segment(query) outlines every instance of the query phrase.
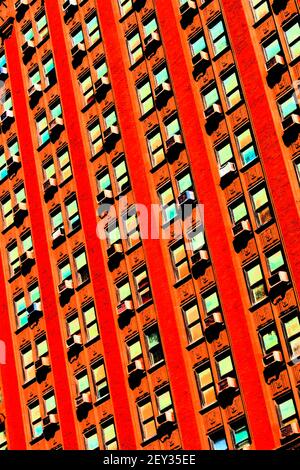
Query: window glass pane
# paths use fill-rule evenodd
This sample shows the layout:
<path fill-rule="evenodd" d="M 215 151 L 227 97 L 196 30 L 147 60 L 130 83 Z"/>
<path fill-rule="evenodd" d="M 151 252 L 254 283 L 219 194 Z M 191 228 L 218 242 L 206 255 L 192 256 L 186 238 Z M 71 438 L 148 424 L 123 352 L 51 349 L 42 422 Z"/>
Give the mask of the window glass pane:
<path fill-rule="evenodd" d="M 208 296 L 209 297 L 204 298 L 204 303 L 206 312 L 209 313 L 218 308 L 219 308 L 219 303 L 218 296 L 216 292 L 215 292 Z"/>
<path fill-rule="evenodd" d="M 147 36 L 151 34 L 153 32 L 157 30 L 157 23 L 155 18 L 152 18 L 151 20 L 146 23 L 144 23 L 144 32 L 145 36 Z"/>
<path fill-rule="evenodd" d="M 231 358 L 231 356 L 227 356 L 222 359 L 218 361 L 219 372 L 221 377 L 223 377 L 233 371 L 233 364 Z"/>
<path fill-rule="evenodd" d="M 236 223 L 248 216 L 246 206 L 244 202 L 243 202 L 238 205 L 232 208 L 231 211 L 233 219 L 234 222 Z"/>
<path fill-rule="evenodd" d="M 227 143 L 226 145 L 221 148 L 220 147 L 217 151 L 217 155 L 219 163 L 221 166 L 233 159 L 233 155 L 232 148 L 230 143 Z"/>
<path fill-rule="evenodd" d="M 199 36 L 196 36 L 198 37 L 191 39 L 190 44 L 191 49 L 192 53 L 193 56 L 197 55 L 200 52 L 206 50 L 206 45 L 205 40 L 203 35 Z"/>
<path fill-rule="evenodd" d="M 285 328 L 287 335 L 288 339 L 289 338 L 295 335 L 300 334 L 300 324 L 299 317 L 295 317 L 289 320 L 290 321 L 285 322 Z"/>
<path fill-rule="evenodd" d="M 263 279 L 263 277 L 260 265 L 255 265 L 255 266 L 247 271 L 248 281 L 249 279 L 250 286 L 252 286 Z"/>
<path fill-rule="evenodd" d="M 267 258 L 269 269 L 271 273 L 282 267 L 284 264 L 284 259 L 281 250 L 268 257 Z"/>
<path fill-rule="evenodd" d="M 293 399 L 291 398 L 279 404 L 279 410 L 282 421 L 286 420 L 289 418 L 290 418 L 296 414 L 296 411 Z"/>
<path fill-rule="evenodd" d="M 281 47 L 279 42 L 277 38 L 270 43 L 264 47 L 266 58 L 267 61 L 273 58 L 273 57 L 281 52 Z"/>
<path fill-rule="evenodd" d="M 280 105 L 281 112 L 283 117 L 284 118 L 288 116 L 297 110 L 298 105 L 294 95 L 292 95 L 283 102 Z"/>
<path fill-rule="evenodd" d="M 204 102 L 205 106 L 206 109 L 210 107 L 219 101 L 219 97 L 218 93 L 217 88 L 213 88 L 212 90 L 204 94 L 203 95 Z"/>
<path fill-rule="evenodd" d="M 88 436 L 85 436 L 85 445 L 87 450 L 91 450 L 98 449 L 99 447 L 99 443 L 97 434 L 95 431 L 95 433 Z"/>
<path fill-rule="evenodd" d="M 267 352 L 271 349 L 277 346 L 279 343 L 276 331 L 274 330 L 273 330 L 263 334 L 262 339 L 263 337 L 263 342 L 265 351 Z"/>

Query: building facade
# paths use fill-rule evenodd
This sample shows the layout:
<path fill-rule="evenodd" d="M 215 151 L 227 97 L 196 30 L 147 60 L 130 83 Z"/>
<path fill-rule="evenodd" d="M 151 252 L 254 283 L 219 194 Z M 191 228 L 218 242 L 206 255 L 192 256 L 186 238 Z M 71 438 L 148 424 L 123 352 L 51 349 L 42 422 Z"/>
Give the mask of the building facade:
<path fill-rule="evenodd" d="M 0 449 L 123 449 L 164 450 L 187 449 L 296 449 L 300 441 L 300 327 L 299 304 L 300 269 L 299 222 L 300 142 L 300 18 L 298 0 L 0 0 L 0 76 L 1 82 L 0 189 L 1 226 L 0 307 L 1 372 L 0 381 Z M 157 204 L 161 208 L 157 238 L 149 236 L 157 227 L 149 209 Z"/>

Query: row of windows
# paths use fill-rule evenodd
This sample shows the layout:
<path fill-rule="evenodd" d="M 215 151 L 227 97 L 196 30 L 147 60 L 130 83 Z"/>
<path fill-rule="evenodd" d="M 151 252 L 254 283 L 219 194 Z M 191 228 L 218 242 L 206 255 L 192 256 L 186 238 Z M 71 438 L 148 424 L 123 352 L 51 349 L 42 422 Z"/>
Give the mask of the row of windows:
<path fill-rule="evenodd" d="M 81 24 L 77 24 L 70 30 L 72 44 L 74 48 L 79 44 L 84 44 L 86 39 L 89 48 L 94 46 L 100 41 L 101 37 L 98 18 L 96 13 L 94 10 L 86 15 L 84 19 L 84 30 Z"/>
<path fill-rule="evenodd" d="M 106 450 L 118 450 L 118 444 L 115 426 L 113 421 L 114 420 L 110 419 L 100 424 L 101 432 L 101 436 L 103 444 L 103 448 Z M 101 448 L 99 442 L 99 436 L 97 433 L 97 429 L 93 427 L 93 428 L 88 431 L 84 433 L 85 447 L 88 450 L 95 450 Z"/>
<path fill-rule="evenodd" d="M 48 38 L 49 34 L 48 26 L 47 21 L 46 15 L 44 9 L 42 8 L 35 14 L 34 21 L 27 21 L 25 25 L 22 28 L 22 33 L 24 37 L 25 42 L 35 41 L 36 45 L 40 44 L 40 43 Z"/>

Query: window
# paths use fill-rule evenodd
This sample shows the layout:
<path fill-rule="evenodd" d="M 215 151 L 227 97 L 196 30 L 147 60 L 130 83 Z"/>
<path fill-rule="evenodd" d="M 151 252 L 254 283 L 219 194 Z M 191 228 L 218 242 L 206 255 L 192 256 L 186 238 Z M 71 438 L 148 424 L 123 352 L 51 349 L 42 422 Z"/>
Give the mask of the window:
<path fill-rule="evenodd" d="M 165 158 L 163 143 L 161 133 L 159 129 L 160 128 L 158 128 L 154 130 L 154 131 L 147 135 L 147 138 L 148 148 L 151 160 L 152 167 L 154 167 L 163 161 Z"/>
<path fill-rule="evenodd" d="M 173 410 L 173 404 L 171 394 L 169 390 L 163 389 L 165 390 L 156 392 L 156 396 L 159 413 L 160 414 L 162 414 L 170 410 Z"/>
<path fill-rule="evenodd" d="M 165 64 L 164 65 L 154 69 L 153 72 L 154 77 L 156 86 L 162 85 L 161 84 L 169 81 L 169 76 L 167 68 Z"/>
<path fill-rule="evenodd" d="M 53 233 L 54 232 L 58 229 L 64 227 L 63 217 L 62 212 L 60 207 L 59 207 L 54 210 L 54 211 L 50 213 L 51 223 Z"/>
<path fill-rule="evenodd" d="M 190 172 L 184 171 L 186 172 L 180 173 L 180 174 L 176 176 L 176 180 L 179 193 L 182 194 L 186 192 L 186 191 L 190 191 L 193 190 L 193 185 L 192 178 Z"/>
<path fill-rule="evenodd" d="M 108 422 L 104 423 L 101 426 L 103 441 L 105 450 L 116 450 L 118 449 L 118 445 L 115 427 L 113 420 Z"/>
<path fill-rule="evenodd" d="M 237 144 L 242 161 L 243 165 L 246 165 L 254 160 L 258 159 L 258 155 L 255 143 L 250 129 L 246 128 L 236 134 L 236 138 Z"/>
<path fill-rule="evenodd" d="M 3 106 L 4 111 L 6 112 L 12 110 L 13 108 L 12 98 L 10 92 L 6 92 L 2 97 L 1 101 Z"/>
<path fill-rule="evenodd" d="M 268 42 L 263 44 L 263 51 L 265 56 L 266 62 L 267 62 L 277 55 L 282 53 L 282 51 L 280 43 L 278 39 L 274 37 L 270 40 Z"/>
<path fill-rule="evenodd" d="M 226 378 L 228 376 L 232 376 L 234 372 L 234 368 L 231 356 L 232 355 L 229 354 L 216 358 L 216 362 L 218 373 L 220 379 Z"/>
<path fill-rule="evenodd" d="M 99 119 L 96 120 L 96 121 L 91 124 L 88 128 L 90 144 L 91 149 L 91 153 L 93 157 L 97 155 L 98 153 L 102 151 L 103 147 L 103 143 L 102 134 L 100 126 Z"/>
<path fill-rule="evenodd" d="M 85 327 L 87 342 L 99 337 L 99 331 L 95 307 L 93 303 L 87 305 L 82 308 L 82 311 Z"/>
<path fill-rule="evenodd" d="M 181 133 L 181 131 L 179 121 L 177 117 L 172 117 L 171 119 L 164 122 L 166 134 L 168 139 L 169 139 L 175 135 L 180 135 Z"/>
<path fill-rule="evenodd" d="M 122 159 L 118 159 L 118 161 L 113 163 L 113 166 L 115 178 L 117 186 L 118 193 L 120 193 L 124 191 L 130 187 L 129 175 L 125 158 L 120 158 Z"/>
<path fill-rule="evenodd" d="M 205 110 L 206 110 L 212 106 L 220 101 L 218 91 L 216 86 L 212 87 L 214 88 L 210 88 L 202 93 L 202 97 L 204 105 Z"/>
<path fill-rule="evenodd" d="M 288 344 L 289 352 L 292 359 L 300 358 L 300 323 L 298 315 L 293 314 L 293 315 L 283 319 L 283 327 L 286 340 Z"/>
<path fill-rule="evenodd" d="M 206 315 L 207 316 L 220 309 L 220 304 L 217 292 L 216 293 L 215 291 L 208 294 L 204 295 L 202 299 L 204 308 Z"/>
<path fill-rule="evenodd" d="M 38 138 L 39 145 L 42 145 L 48 143 L 50 139 L 50 137 L 47 120 L 46 115 L 44 112 L 43 114 L 42 114 L 36 118 L 36 124 L 37 128 Z"/>
<path fill-rule="evenodd" d="M 178 280 L 185 278 L 186 276 L 190 274 L 186 251 L 185 247 L 184 242 L 180 242 L 180 243 L 170 247 L 171 259 L 172 259 L 174 275 L 175 275 L 175 279 Z"/>
<path fill-rule="evenodd" d="M 99 449 L 99 443 L 96 429 L 93 430 L 88 432 L 89 433 L 84 434 L 85 448 L 87 450 L 92 450 Z"/>
<path fill-rule="evenodd" d="M 43 433 L 43 429 L 42 420 L 39 402 L 38 399 L 31 404 L 29 406 L 29 416 L 31 428 L 32 438 L 34 439 L 40 437 Z"/>
<path fill-rule="evenodd" d="M 139 61 L 143 56 L 143 52 L 140 35 L 138 31 L 134 31 L 131 35 L 127 37 L 127 44 L 129 55 L 129 57 L 131 65 L 133 65 Z"/>
<path fill-rule="evenodd" d="M 74 256 L 74 260 L 77 273 L 78 283 L 80 285 L 88 281 L 89 281 L 90 278 L 88 264 L 86 255 L 85 250 L 79 250 L 81 251 L 75 253 L 73 256 Z"/>
<path fill-rule="evenodd" d="M 68 199 L 65 203 L 68 220 L 69 228 L 70 232 L 74 230 L 79 227 L 80 227 L 80 219 L 78 206 L 76 196 L 71 197 L 73 198 Z"/>
<path fill-rule="evenodd" d="M 145 441 L 155 436 L 157 432 L 152 403 L 150 398 L 140 403 L 137 403 L 138 413 L 143 439 Z"/>
<path fill-rule="evenodd" d="M 140 105 L 141 113 L 143 115 L 147 113 L 154 108 L 154 104 L 151 87 L 149 79 L 148 79 L 146 80 L 145 80 L 141 83 L 137 84 L 136 87 Z"/>
<path fill-rule="evenodd" d="M 1 208 L 3 224 L 3 229 L 4 229 L 11 226 L 14 222 L 13 210 L 11 198 L 8 196 L 1 200 Z"/>
<path fill-rule="evenodd" d="M 26 234 L 24 235 L 22 235 L 21 240 L 23 253 L 29 251 L 31 251 L 33 248 L 33 246 L 31 234 L 30 232 L 26 232 Z"/>
<path fill-rule="evenodd" d="M 192 343 L 203 337 L 199 309 L 196 301 L 183 307 L 182 310 L 189 343 Z"/>
<path fill-rule="evenodd" d="M 46 181 L 54 177 L 55 179 L 55 166 L 53 160 L 53 159 L 46 161 L 43 165 L 44 180 Z"/>
<path fill-rule="evenodd" d="M 79 319 L 77 314 L 76 314 L 69 316 L 66 320 L 66 322 L 68 337 L 72 336 L 76 334 L 80 334 L 81 332 L 80 324 Z"/>
<path fill-rule="evenodd" d="M 31 85 L 40 84 L 41 82 L 41 77 L 39 69 L 36 67 L 30 71 L 29 74 L 29 78 Z"/>
<path fill-rule="evenodd" d="M 64 149 L 58 152 L 57 155 L 60 172 L 60 175 L 62 182 L 67 181 L 72 175 L 72 171 L 69 153 L 68 148 L 64 148 Z"/>
<path fill-rule="evenodd" d="M 138 305 L 140 306 L 145 304 L 152 299 L 152 297 L 148 275 L 146 269 L 142 270 L 133 274 L 134 278 L 138 301 Z"/>
<path fill-rule="evenodd" d="M 1 147 L 0 150 L 0 183 L 7 177 L 8 173 L 7 168 L 6 157 L 5 152 L 3 147 Z"/>
<path fill-rule="evenodd" d="M 97 398 L 98 399 L 102 399 L 109 396 L 109 391 L 105 367 L 103 360 L 99 362 L 96 362 L 98 363 L 92 365 L 92 370 L 94 386 L 95 394 Z"/>
<path fill-rule="evenodd" d="M 84 105 L 87 105 L 90 101 L 94 94 L 94 92 L 92 80 L 90 73 L 86 74 L 85 74 L 79 78 L 79 82 L 84 101 Z"/>
<path fill-rule="evenodd" d="M 285 37 L 289 50 L 291 58 L 292 59 L 293 59 L 297 58 L 300 54 L 300 23 L 299 18 L 289 26 L 284 29 Z"/>
<path fill-rule="evenodd" d="M 238 200 L 238 201 L 230 206 L 229 209 L 232 222 L 235 225 L 239 222 L 248 218 L 248 214 L 246 205 L 244 201 L 240 200 Z"/>
<path fill-rule="evenodd" d="M 300 184 L 300 159 L 297 159 L 294 163 L 296 173 L 299 184 Z"/>
<path fill-rule="evenodd" d="M 226 163 L 230 161 L 234 161 L 234 157 L 232 149 L 230 142 L 226 142 L 221 144 L 216 150 L 216 154 L 219 166 L 221 167 L 225 165 Z"/>
<path fill-rule="evenodd" d="M 109 173 L 108 169 L 107 169 L 103 171 L 96 176 L 97 180 L 97 184 L 99 193 L 105 190 L 111 190 L 111 182 Z"/>
<path fill-rule="evenodd" d="M 207 50 L 207 47 L 203 33 L 200 33 L 190 39 L 189 43 L 191 51 L 192 57 L 196 56 L 199 53 Z"/>
<path fill-rule="evenodd" d="M 284 425 L 288 423 L 291 419 L 295 418 L 297 413 L 296 410 L 294 400 L 293 398 L 288 396 L 284 399 L 278 402 L 277 403 L 277 410 L 281 426 L 282 425 Z"/>
<path fill-rule="evenodd" d="M 78 395 L 84 393 L 88 392 L 90 389 L 89 379 L 86 371 L 85 371 L 75 376 L 76 381 L 76 385 L 78 393 Z"/>
<path fill-rule="evenodd" d="M 31 346 L 29 346 L 21 350 L 21 356 L 23 373 L 24 383 L 26 383 L 30 381 L 35 378 L 35 365 L 33 356 L 33 352 Z"/>
<path fill-rule="evenodd" d="M 226 77 L 222 78 L 223 89 L 224 89 L 225 94 L 228 107 L 229 108 L 233 107 L 234 106 L 240 102 L 242 98 L 241 93 L 240 85 L 237 74 L 235 71 L 228 74 L 227 73 Z"/>
<path fill-rule="evenodd" d="M 295 94 L 294 94 L 286 96 L 283 100 L 281 100 L 278 104 L 279 108 L 282 119 L 284 119 L 293 113 L 298 110 L 298 103 Z"/>
<path fill-rule="evenodd" d="M 62 109 L 61 104 L 59 100 L 56 100 L 55 102 L 51 104 L 50 109 L 52 119 L 54 120 L 54 119 L 62 117 Z"/>
<path fill-rule="evenodd" d="M 22 33 L 26 42 L 32 41 L 34 38 L 34 34 L 32 26 L 30 21 L 24 29 L 22 29 Z"/>
<path fill-rule="evenodd" d="M 12 276 L 16 275 L 19 271 L 20 267 L 20 262 L 18 248 L 16 241 L 15 243 L 11 244 L 7 249 L 9 264 L 10 271 L 10 275 Z"/>
<path fill-rule="evenodd" d="M 52 77 L 54 76 L 55 79 L 55 66 L 52 54 L 48 55 L 47 55 L 45 59 L 43 59 L 42 64 L 44 72 L 45 79 L 45 83 L 46 87 L 52 84 L 53 80 L 54 81 Z"/>
<path fill-rule="evenodd" d="M 7 63 L 6 59 L 5 52 L 2 48 L 0 51 L 0 68 L 6 67 Z"/>
<path fill-rule="evenodd" d="M 73 47 L 77 46 L 80 43 L 84 43 L 84 38 L 82 28 L 80 28 L 82 27 L 78 28 L 74 31 L 72 31 L 71 36 L 72 41 L 73 45 Z"/>
<path fill-rule="evenodd" d="M 259 187 L 252 191 L 250 194 L 252 205 L 254 211 L 256 222 L 258 227 L 260 227 L 268 222 L 272 219 L 272 215 L 269 198 L 265 187 Z"/>
<path fill-rule="evenodd" d="M 43 396 L 45 413 L 47 415 L 51 414 L 55 414 L 57 413 L 57 409 L 55 395 L 53 391 L 50 392 Z"/>
<path fill-rule="evenodd" d="M 127 13 L 132 9 L 132 0 L 118 0 L 121 14 L 121 16 L 123 16 Z"/>
<path fill-rule="evenodd" d="M 285 262 L 282 250 L 278 250 L 276 251 L 266 255 L 267 263 L 270 274 L 273 274 L 280 270 L 284 269 L 285 263 Z"/>
<path fill-rule="evenodd" d="M 112 126 L 116 126 L 117 124 L 117 116 L 114 108 L 112 108 L 103 115 L 104 122 L 105 126 L 105 130 L 106 129 Z"/>
<path fill-rule="evenodd" d="M 14 189 L 14 191 L 16 202 L 18 204 L 24 202 L 26 202 L 26 198 L 25 189 L 23 184 L 19 185 Z"/>
<path fill-rule="evenodd" d="M 229 46 L 223 21 L 221 19 L 209 26 L 209 31 L 213 46 L 213 48 L 215 55 L 219 54 Z"/>
<path fill-rule="evenodd" d="M 139 225 L 137 216 L 136 212 L 136 208 L 133 206 L 128 209 L 128 210 L 123 216 L 123 229 L 126 236 L 127 244 L 129 248 L 133 246 L 140 241 Z"/>
<path fill-rule="evenodd" d="M 19 147 L 17 138 L 11 138 L 7 143 L 9 154 L 10 156 L 19 155 Z"/>
<path fill-rule="evenodd" d="M 135 338 L 128 342 L 127 343 L 128 362 L 131 363 L 136 360 L 142 357 L 142 348 L 141 343 L 139 337 L 135 337 Z"/>
<path fill-rule="evenodd" d="M 265 328 L 259 332 L 260 336 L 260 338 L 264 353 L 268 354 L 269 353 L 274 350 L 278 349 L 279 345 L 279 341 L 276 329 L 274 325 Z"/>
<path fill-rule="evenodd" d="M 252 305 L 254 305 L 262 300 L 266 297 L 265 285 L 262 270 L 260 265 L 257 261 L 257 263 L 248 268 L 244 270 L 248 290 L 250 298 Z"/>
<path fill-rule="evenodd" d="M 209 438 L 210 445 L 212 450 L 226 450 L 229 448 L 228 447 L 225 434 L 223 430 L 210 435 Z"/>
<path fill-rule="evenodd" d="M 188 240 L 190 241 L 191 249 L 194 253 L 200 250 L 204 247 L 206 243 L 203 229 L 201 227 L 197 227 L 194 231 L 188 234 Z"/>
<path fill-rule="evenodd" d="M 115 219 L 114 223 L 110 224 L 107 228 L 107 243 L 109 247 L 117 243 L 121 243 L 121 235 L 119 227 L 117 222 Z"/>
<path fill-rule="evenodd" d="M 266 0 L 250 0 L 250 2 L 252 9 L 255 22 L 259 20 L 268 14 L 270 10 L 269 7 L 268 1 Z"/>
<path fill-rule="evenodd" d="M 99 24 L 98 19 L 96 13 L 91 14 L 86 20 L 85 18 L 86 23 L 88 36 L 90 45 L 94 45 L 96 42 L 100 40 L 100 35 Z"/>
<path fill-rule="evenodd" d="M 37 29 L 39 36 L 40 40 L 41 40 L 45 39 L 48 35 L 48 29 L 47 20 L 45 12 L 41 12 L 36 18 L 35 17 Z"/>
<path fill-rule="evenodd" d="M 132 295 L 129 282 L 128 281 L 124 281 L 116 286 L 117 292 L 117 296 L 119 301 L 122 302 L 128 299 L 131 299 Z"/>
<path fill-rule="evenodd" d="M 14 308 L 16 316 L 17 329 L 22 327 L 28 323 L 28 316 L 26 307 L 26 303 L 24 293 L 23 293 L 18 296 L 18 297 L 14 298 Z"/>
<path fill-rule="evenodd" d="M 156 31 L 157 31 L 158 27 L 157 22 L 155 17 L 153 17 L 151 18 L 146 20 L 143 24 L 144 33 L 145 37 L 149 36 L 151 34 Z"/>
<path fill-rule="evenodd" d="M 97 79 L 99 79 L 103 77 L 108 75 L 108 71 L 107 64 L 105 60 L 102 60 L 94 64 L 94 68 L 95 68 Z"/>
<path fill-rule="evenodd" d="M 158 191 L 158 196 L 159 196 L 162 214 L 163 222 L 164 224 L 170 222 L 176 217 L 177 213 L 177 208 L 176 204 L 172 187 L 169 183 Z"/>
<path fill-rule="evenodd" d="M 35 283 L 28 288 L 28 292 L 31 304 L 32 303 L 40 302 L 40 292 L 39 287 L 37 283 Z"/>
<path fill-rule="evenodd" d="M 7 449 L 7 440 L 5 430 L 1 430 L 0 433 L 0 451 L 8 450 Z"/>
<path fill-rule="evenodd" d="M 246 424 L 240 422 L 233 425 L 232 425 L 231 429 L 231 433 L 235 449 L 240 449 L 247 444 L 250 444 L 250 438 L 248 428 Z"/>
<path fill-rule="evenodd" d="M 152 366 L 153 366 L 163 360 L 164 358 L 161 342 L 159 333 L 158 328 L 159 327 L 155 326 L 154 327 L 145 331 L 145 336 L 150 364 Z"/>
<path fill-rule="evenodd" d="M 214 382 L 210 366 L 206 364 L 205 366 L 200 368 L 195 371 L 198 385 L 201 403 L 202 407 L 208 406 L 216 401 L 216 395 L 214 386 Z"/>
<path fill-rule="evenodd" d="M 59 274 L 61 282 L 65 281 L 66 280 L 71 280 L 72 278 L 72 272 L 70 264 L 68 261 L 67 261 L 62 264 L 60 264 L 58 268 L 59 270 Z"/>

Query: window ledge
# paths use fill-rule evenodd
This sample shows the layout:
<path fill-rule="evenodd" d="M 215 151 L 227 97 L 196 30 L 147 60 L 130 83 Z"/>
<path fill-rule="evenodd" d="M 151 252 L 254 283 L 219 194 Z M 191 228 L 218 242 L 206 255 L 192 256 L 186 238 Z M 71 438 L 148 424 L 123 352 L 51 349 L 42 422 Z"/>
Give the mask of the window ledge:
<path fill-rule="evenodd" d="M 232 50 L 231 49 L 229 45 L 227 47 L 213 57 L 212 60 L 215 62 L 223 55 L 228 52 Z"/>
<path fill-rule="evenodd" d="M 229 116 L 235 111 L 242 105 L 245 104 L 243 97 L 241 97 L 241 100 L 226 111 L 225 112 L 226 115 Z"/>
<path fill-rule="evenodd" d="M 49 140 L 48 140 L 45 142 L 39 145 L 38 144 L 37 151 L 39 152 L 49 145 L 51 142 L 50 138 Z"/>
<path fill-rule="evenodd" d="M 22 385 L 22 388 L 25 389 L 31 385 L 36 381 L 36 377 L 35 377 L 30 380 L 26 382 L 25 381 Z"/>
<path fill-rule="evenodd" d="M 300 360 L 300 356 L 296 356 L 298 357 L 291 358 L 290 361 L 289 361 L 286 363 L 290 366 L 293 366 L 299 364 Z"/>
<path fill-rule="evenodd" d="M 160 361 L 148 368 L 147 372 L 151 374 L 152 373 L 158 369 L 162 366 L 165 365 L 165 360 L 163 359 Z"/>
<path fill-rule="evenodd" d="M 219 403 L 216 399 L 216 401 L 212 403 L 209 405 L 203 406 L 199 412 L 201 415 L 205 414 L 209 411 L 210 411 L 215 408 L 219 406 Z"/>
<path fill-rule="evenodd" d="M 87 279 L 78 285 L 77 286 L 75 289 L 77 293 L 79 291 L 82 289 L 91 282 L 90 278 Z"/>
<path fill-rule="evenodd" d="M 86 51 L 90 52 L 99 45 L 102 41 L 101 35 L 100 34 L 100 38 L 99 38 L 85 50 L 88 50 Z"/>
<path fill-rule="evenodd" d="M 145 60 L 144 54 L 143 54 L 140 59 L 138 59 L 135 63 L 130 65 L 129 68 L 130 71 L 132 71 Z"/>
<path fill-rule="evenodd" d="M 79 226 L 70 231 L 67 235 L 68 238 L 72 237 L 74 234 L 81 230 L 81 223 Z"/>
<path fill-rule="evenodd" d="M 259 157 L 257 156 L 256 158 L 249 162 L 243 165 L 239 170 L 242 174 L 243 173 L 247 171 L 253 166 L 260 161 Z"/>
<path fill-rule="evenodd" d="M 164 165 L 168 162 L 167 161 L 165 157 L 164 160 L 163 160 L 159 163 L 156 165 L 151 167 L 150 172 L 153 173 L 157 171 L 159 169 Z"/>
<path fill-rule="evenodd" d="M 8 282 L 11 284 L 13 282 L 21 275 L 21 271 L 20 271 L 16 274 L 15 274 L 8 279 Z"/>
<path fill-rule="evenodd" d="M 11 224 L 3 229 L 2 232 L 3 235 L 7 233 L 14 225 L 14 222 L 11 223 Z"/>
<path fill-rule="evenodd" d="M 271 10 L 267 12 L 264 16 L 257 20 L 253 23 L 253 28 L 255 28 L 255 29 L 261 25 L 266 19 L 272 15 Z"/>
<path fill-rule="evenodd" d="M 250 312 L 254 312 L 255 311 L 259 308 L 265 304 L 269 302 L 269 298 L 267 295 L 265 298 L 255 304 L 249 306 L 249 308 L 248 308 Z"/>
<path fill-rule="evenodd" d="M 161 226 L 163 230 L 166 229 L 176 221 L 178 220 L 182 220 L 181 214 L 177 213 L 175 216 L 175 217 L 168 221 L 162 223 Z"/>
<path fill-rule="evenodd" d="M 25 324 L 22 326 L 17 328 L 15 332 L 16 335 L 20 334 L 22 332 L 29 326 L 27 322 L 26 324 Z"/>
<path fill-rule="evenodd" d="M 110 398 L 110 394 L 108 392 L 108 394 L 101 398 L 99 398 L 94 402 L 94 406 L 99 406 L 109 399 Z"/>
<path fill-rule="evenodd" d="M 93 95 L 91 96 L 94 96 L 94 99 L 91 101 L 85 104 L 84 105 L 81 109 L 81 113 L 84 113 L 92 107 L 96 102 L 95 96 Z"/>
<path fill-rule="evenodd" d="M 139 120 L 142 121 L 143 121 L 151 115 L 155 110 L 155 106 L 153 104 L 153 107 L 139 117 Z"/>
<path fill-rule="evenodd" d="M 173 286 L 174 288 L 178 288 L 179 287 L 186 282 L 192 278 L 192 276 L 190 272 L 189 274 L 188 274 L 183 278 L 174 283 Z"/>
<path fill-rule="evenodd" d="M 96 342 L 100 340 L 100 335 L 98 335 L 93 338 L 87 341 L 84 346 L 87 348 Z"/>
<path fill-rule="evenodd" d="M 130 191 L 131 191 L 132 187 L 131 189 L 131 185 L 128 186 L 128 187 L 120 192 L 119 193 L 115 198 L 117 199 L 115 200 L 119 200 L 119 199 Z"/>
<path fill-rule="evenodd" d="M 254 231 L 256 234 L 261 234 L 266 228 L 271 227 L 269 226 L 275 223 L 273 216 L 269 221 L 262 225 L 257 227 Z"/>
<path fill-rule="evenodd" d="M 89 160 L 92 162 L 98 158 L 102 153 L 103 155 L 104 149 L 104 147 L 102 147 L 102 149 L 90 157 Z"/>
<path fill-rule="evenodd" d="M 73 175 L 71 174 L 68 178 L 64 179 L 59 185 L 60 189 L 61 188 L 65 185 L 71 180 L 73 179 Z"/>
<path fill-rule="evenodd" d="M 145 440 L 140 443 L 141 447 L 145 447 L 154 442 L 159 439 L 158 438 L 157 434 L 156 433 L 155 435 L 150 438 L 149 438 Z"/>
<path fill-rule="evenodd" d="M 45 37 L 40 40 L 39 43 L 37 43 L 36 47 L 39 48 L 50 38 L 49 33 L 45 36 Z"/>
<path fill-rule="evenodd" d="M 186 349 L 189 351 L 193 349 L 195 347 L 205 342 L 205 337 L 203 336 L 200 338 L 199 338 L 196 340 L 190 343 L 186 346 Z"/>
<path fill-rule="evenodd" d="M 29 443 L 30 445 L 34 445 L 40 441 L 44 439 L 44 437 L 43 432 L 41 435 L 32 439 Z"/>
<path fill-rule="evenodd" d="M 119 22 L 122 23 L 134 12 L 133 6 L 129 11 L 120 17 Z"/>
<path fill-rule="evenodd" d="M 153 304 L 153 299 L 151 299 L 149 300 L 143 304 L 139 306 L 135 309 L 137 311 L 135 312 L 140 312 L 147 308 L 148 307 Z"/>
<path fill-rule="evenodd" d="M 289 66 L 293 66 L 297 64 L 300 60 L 300 54 L 299 56 L 293 59 L 289 62 Z"/>
<path fill-rule="evenodd" d="M 141 247 L 142 245 L 142 240 L 139 240 L 139 241 L 130 247 L 125 251 L 125 255 L 128 255 L 135 251 L 136 249 Z"/>

